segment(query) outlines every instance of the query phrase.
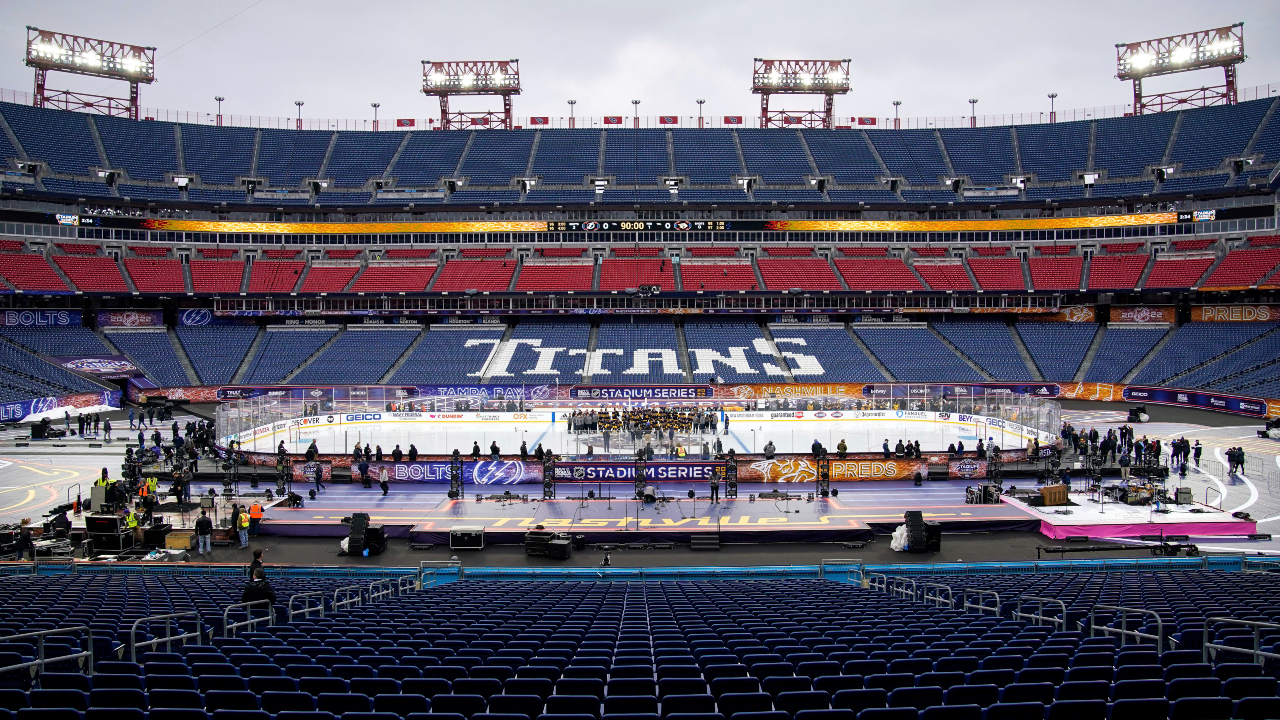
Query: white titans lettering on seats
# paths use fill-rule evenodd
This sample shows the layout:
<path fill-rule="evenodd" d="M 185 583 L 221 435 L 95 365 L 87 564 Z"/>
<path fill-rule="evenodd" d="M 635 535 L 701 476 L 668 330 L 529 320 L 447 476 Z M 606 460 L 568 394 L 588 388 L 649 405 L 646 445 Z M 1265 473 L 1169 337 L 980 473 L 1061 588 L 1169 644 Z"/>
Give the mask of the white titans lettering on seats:
<path fill-rule="evenodd" d="M 523 372 L 527 375 L 557 375 L 561 373 L 553 368 L 555 354 L 566 349 L 562 347 L 535 347 L 531 349 L 538 354 L 538 360 L 534 368 Z"/>
<path fill-rule="evenodd" d="M 486 344 L 491 344 L 492 347 L 488 356 L 477 372 L 468 373 L 468 377 L 483 377 L 484 371 L 494 357 L 494 355 L 500 344 L 500 339 L 493 338 L 491 339 L 475 339 L 467 340 L 464 344 L 464 348 L 468 348 L 480 346 Z"/>
<path fill-rule="evenodd" d="M 633 366 L 621 373 L 631 375 L 650 375 L 649 367 L 652 360 L 660 360 L 663 368 L 663 374 L 684 376 L 684 372 L 680 369 L 676 353 L 673 349 L 636 349 L 633 353 Z M 612 353 L 611 351 L 598 349 L 597 353 Z M 617 350 L 617 354 L 622 354 L 621 350 Z"/>
<path fill-rule="evenodd" d="M 761 354 L 771 358 L 775 357 L 773 350 L 769 345 L 768 341 L 763 338 L 754 338 L 753 344 L 756 351 Z M 785 377 L 786 373 L 778 366 L 770 362 L 763 362 L 762 365 L 766 375 L 781 376 Z"/>
<path fill-rule="evenodd" d="M 598 349 L 593 352 L 588 352 L 584 350 L 573 350 L 568 354 L 573 355 L 586 353 L 587 357 L 583 374 L 587 376 L 602 375 L 610 374 L 610 371 L 602 368 L 602 364 L 603 360 L 606 355 L 613 355 L 622 356 L 624 352 L 620 349 Z"/>
<path fill-rule="evenodd" d="M 729 347 L 727 357 L 712 349 L 704 348 L 689 348 L 697 361 L 697 366 L 693 371 L 695 375 L 716 375 L 715 363 L 719 362 L 732 368 L 739 374 L 760 374 L 751 365 L 745 356 L 746 347 Z"/>
<path fill-rule="evenodd" d="M 816 356 L 784 351 L 780 348 L 783 343 L 788 343 L 801 346 L 807 346 L 807 340 L 803 338 L 780 338 L 775 336 L 774 340 L 779 349 L 780 354 L 789 360 L 788 364 L 791 368 L 793 376 L 825 375 L 825 370 Z M 761 350 L 760 345 L 765 341 L 757 340 L 757 350 Z"/>
<path fill-rule="evenodd" d="M 492 354 L 488 377 L 509 377 L 514 375 L 507 371 L 510 363 L 518 346 L 522 344 L 537 347 L 541 345 L 542 339 L 511 339 L 501 345 L 496 353 Z"/>

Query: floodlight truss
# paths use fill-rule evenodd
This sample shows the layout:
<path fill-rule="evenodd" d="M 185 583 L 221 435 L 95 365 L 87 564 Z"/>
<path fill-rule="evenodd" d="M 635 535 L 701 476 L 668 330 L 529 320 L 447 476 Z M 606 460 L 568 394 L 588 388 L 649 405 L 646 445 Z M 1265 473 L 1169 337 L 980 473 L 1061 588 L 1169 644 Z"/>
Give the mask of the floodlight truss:
<path fill-rule="evenodd" d="M 1145 41 L 1117 44 L 1117 79 L 1132 81 L 1134 93 L 1134 115 L 1183 108 L 1235 104 L 1237 100 L 1236 66 L 1244 61 L 1243 22 L 1229 26 Z M 1211 68 L 1222 67 L 1225 79 L 1223 85 L 1147 95 L 1143 95 L 1142 82 L 1146 78 Z"/>
<path fill-rule="evenodd" d="M 139 84 L 151 84 L 154 80 L 154 48 L 138 46 L 28 27 L 25 64 L 35 70 L 34 106 L 73 110 L 85 110 L 107 115 L 138 119 L 139 99 Z M 129 96 L 125 98 L 62 90 L 48 90 L 46 77 L 50 71 L 120 80 L 129 83 Z"/>
<path fill-rule="evenodd" d="M 752 93 L 761 94 L 761 127 L 783 127 L 832 128 L 835 95 L 848 93 L 850 86 L 850 60 L 773 60 L 756 58 L 754 64 Z M 825 96 L 823 110 L 795 111 L 770 111 L 770 97 L 774 94 L 819 94 Z"/>
<path fill-rule="evenodd" d="M 438 96 L 440 104 L 440 129 L 481 127 L 513 129 L 513 117 L 511 96 L 520 94 L 521 89 L 518 59 L 505 61 L 423 61 L 423 93 L 429 96 Z M 450 96 L 501 96 L 503 104 L 503 111 L 463 112 L 450 112 L 449 105 Z"/>

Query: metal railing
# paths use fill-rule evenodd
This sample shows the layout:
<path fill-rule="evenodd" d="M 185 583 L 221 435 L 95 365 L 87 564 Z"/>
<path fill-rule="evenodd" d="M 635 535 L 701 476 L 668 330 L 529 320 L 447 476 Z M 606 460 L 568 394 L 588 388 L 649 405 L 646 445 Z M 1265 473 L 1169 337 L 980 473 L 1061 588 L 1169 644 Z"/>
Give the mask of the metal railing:
<path fill-rule="evenodd" d="M 976 588 L 963 588 L 961 596 L 962 612 L 967 612 L 971 610 L 977 610 L 979 614 L 984 614 L 989 611 L 997 617 L 1001 616 L 1001 605 L 1000 596 L 996 591 Z M 988 606 L 985 601 L 985 597 L 993 597 L 995 601 L 994 606 Z M 976 596 L 977 602 L 971 602 L 970 598 Z"/>
<path fill-rule="evenodd" d="M 926 582 L 920 584 L 920 592 L 919 601 L 938 607 L 954 608 L 954 594 L 951 587 L 947 585 L 939 583 Z"/>
<path fill-rule="evenodd" d="M 134 622 L 130 629 L 129 638 L 131 661 L 137 663 L 138 648 L 152 647 L 164 643 L 166 652 L 172 652 L 172 641 L 177 640 L 182 640 L 184 645 L 188 639 L 202 639 L 200 628 L 201 624 L 199 612 L 194 611 L 157 615 L 142 618 Z M 160 620 L 164 620 L 165 630 L 165 636 L 137 643 L 137 633 L 139 626 Z M 179 629 L 173 619 L 194 617 L 196 621 L 197 631 L 173 635 L 172 630 Z"/>
<path fill-rule="evenodd" d="M 313 591 L 309 592 L 299 593 L 290 596 L 287 607 L 289 623 L 292 623 L 296 617 L 309 617 L 314 614 L 324 618 L 325 608 L 325 599 L 328 595 L 327 591 Z M 318 604 L 313 604 L 313 598 L 318 600 Z M 300 601 L 300 607 L 295 609 Z"/>
<path fill-rule="evenodd" d="M 259 600 L 229 605 L 223 612 L 223 637 L 233 637 L 235 630 L 244 627 L 253 628 L 265 621 L 268 627 L 274 626 L 274 612 L 269 599 Z M 230 623 L 229 616 L 232 611 L 239 608 L 243 608 L 247 616 L 246 620 Z M 254 617 L 252 608 L 256 606 L 265 606 L 267 611 L 264 617 Z"/>
<path fill-rule="evenodd" d="M 36 639 L 37 660 L 0 667 L 0 675 L 23 669 L 30 669 L 33 677 L 43 672 L 48 664 L 72 660 L 77 660 L 81 666 L 86 668 L 86 674 L 93 675 L 93 654 L 91 649 L 51 658 L 45 656 L 45 639 L 51 636 L 81 633 L 87 641 L 91 636 L 88 626 L 81 625 L 73 627 L 39 631 L 10 636 L 0 637 L 0 643 L 10 643 L 29 638 Z"/>
<path fill-rule="evenodd" d="M 1164 629 L 1164 624 L 1158 613 L 1146 609 L 1107 605 L 1095 605 L 1090 609 L 1088 621 L 1089 636 L 1093 637 L 1100 633 L 1119 636 L 1121 646 L 1125 645 L 1128 638 L 1135 638 L 1139 640 L 1151 640 L 1156 646 L 1158 651 L 1163 651 L 1166 636 Z M 1144 615 L 1154 617 L 1156 622 L 1157 629 L 1155 635 L 1135 630 L 1128 630 L 1130 615 Z M 1121 628 L 1115 628 L 1097 624 L 1097 615 L 1100 610 L 1117 613 Z"/>
<path fill-rule="evenodd" d="M 371 603 L 382 600 L 389 599 L 395 596 L 397 587 L 393 581 L 389 580 L 378 580 L 369 584 L 367 591 L 367 601 Z"/>
<path fill-rule="evenodd" d="M 863 560 L 859 558 L 851 558 L 845 559 L 838 558 L 834 559 L 820 559 L 818 567 L 818 578 L 828 579 L 861 585 L 863 581 Z M 839 580 L 842 575 L 844 580 Z"/>
<path fill-rule="evenodd" d="M 1066 623 L 1067 607 L 1062 600 L 1028 595 L 1023 595 L 1018 598 L 1013 618 L 1018 619 L 1036 621 L 1031 624 L 1047 624 L 1056 627 L 1060 630 L 1066 630 Z M 1061 616 L 1057 617 L 1042 614 L 1044 604 L 1055 604 L 1061 607 L 1062 612 Z M 1036 604 L 1038 612 L 1023 612 L 1023 604 Z"/>
<path fill-rule="evenodd" d="M 365 587 L 357 585 L 351 585 L 338 588 L 333 591 L 332 608 L 335 612 L 361 606 L 363 602 Z"/>
<path fill-rule="evenodd" d="M 867 576 L 867 585 L 868 589 L 888 594 L 888 575 L 878 574 L 871 574 Z"/>
<path fill-rule="evenodd" d="M 395 578 L 395 582 L 397 595 L 404 595 L 411 591 L 421 590 L 420 581 L 417 576 L 406 575 L 402 575 Z"/>
<path fill-rule="evenodd" d="M 1202 651 L 1202 663 L 1212 663 L 1212 650 L 1240 653 L 1251 655 L 1257 664 L 1265 664 L 1265 658 L 1280 659 L 1280 653 L 1274 653 L 1261 650 L 1261 630 L 1266 629 L 1280 630 L 1280 624 L 1258 621 L 1252 621 L 1221 617 L 1206 618 L 1203 634 Z M 1246 626 L 1253 629 L 1253 647 L 1250 649 L 1210 643 L 1209 638 L 1210 629 L 1213 623 L 1222 623 Z"/>
<path fill-rule="evenodd" d="M 449 582 L 461 579 L 462 575 L 461 561 L 421 561 L 419 565 L 418 578 L 418 584 L 420 588 L 434 587 L 445 582 Z"/>

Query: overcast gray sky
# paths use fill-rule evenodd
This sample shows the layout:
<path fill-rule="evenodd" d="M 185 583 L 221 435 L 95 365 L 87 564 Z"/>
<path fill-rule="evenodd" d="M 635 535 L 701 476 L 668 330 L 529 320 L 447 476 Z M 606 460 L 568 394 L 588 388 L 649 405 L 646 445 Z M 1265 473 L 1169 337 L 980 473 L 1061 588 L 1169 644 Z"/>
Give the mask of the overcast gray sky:
<path fill-rule="evenodd" d="M 218 3 L 60 0 L 20 3 L 9 0 L 0 8 L 0 42 L 10 60 L 0 65 L 0 87 L 31 91 L 33 72 L 22 64 L 26 25 L 157 47 L 157 83 L 141 90 L 144 107 L 212 112 L 214 95 L 225 95 L 224 113 L 294 116 L 293 100 L 305 100 L 305 118 L 367 118 L 371 102 L 381 102 L 380 118 L 432 116 L 438 107 L 420 92 L 421 60 L 520 59 L 524 91 L 515 101 L 516 115 L 566 115 L 565 99 L 576 98 L 578 116 L 631 115 L 631 99 L 641 99 L 641 114 L 696 114 L 695 98 L 705 98 L 707 115 L 756 115 L 760 102 L 749 92 L 753 58 L 853 58 L 852 91 L 836 101 L 837 115 L 892 115 L 891 100 L 903 100 L 902 116 L 967 115 L 967 98 L 979 98 L 978 114 L 1044 111 L 1048 92 L 1058 92 L 1058 109 L 1119 105 L 1131 99 L 1130 85 L 1114 79 L 1115 44 L 1243 22 L 1248 60 L 1240 68 L 1241 87 L 1280 82 L 1280 2 L 1273 0 L 1218 2 L 1171 0 L 972 2 L 941 1 L 808 3 L 780 0 L 661 2 L 361 2 L 350 0 L 225 0 Z M 1148 81 L 1153 90 L 1221 83 L 1221 71 Z M 57 76 L 52 86 L 92 91 L 121 90 L 102 80 Z M 821 106 L 816 96 L 782 103 L 791 108 Z"/>

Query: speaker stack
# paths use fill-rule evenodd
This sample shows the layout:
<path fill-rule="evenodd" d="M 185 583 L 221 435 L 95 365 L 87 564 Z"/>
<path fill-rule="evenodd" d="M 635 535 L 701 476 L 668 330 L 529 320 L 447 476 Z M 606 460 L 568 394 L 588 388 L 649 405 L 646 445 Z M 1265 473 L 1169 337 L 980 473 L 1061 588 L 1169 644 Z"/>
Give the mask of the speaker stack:
<path fill-rule="evenodd" d="M 114 515 L 86 515 L 85 522 L 89 540 L 97 551 L 119 552 L 134 547 L 135 539 L 133 532 L 124 526 L 121 517 Z"/>
<path fill-rule="evenodd" d="M 940 526 L 936 521 L 925 522 L 921 511 L 907 511 L 904 516 L 905 523 L 907 530 L 907 552 L 916 553 L 940 552 L 941 532 Z"/>

